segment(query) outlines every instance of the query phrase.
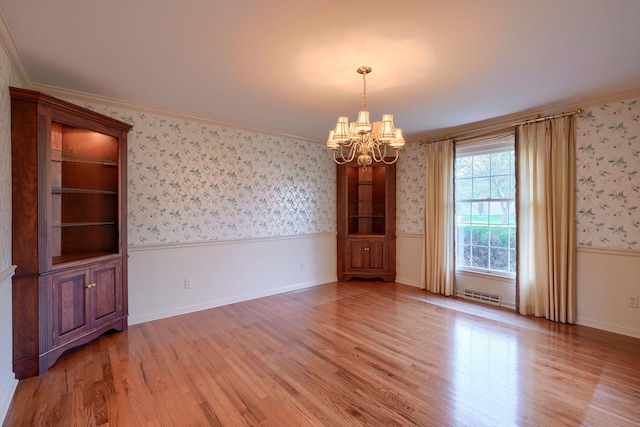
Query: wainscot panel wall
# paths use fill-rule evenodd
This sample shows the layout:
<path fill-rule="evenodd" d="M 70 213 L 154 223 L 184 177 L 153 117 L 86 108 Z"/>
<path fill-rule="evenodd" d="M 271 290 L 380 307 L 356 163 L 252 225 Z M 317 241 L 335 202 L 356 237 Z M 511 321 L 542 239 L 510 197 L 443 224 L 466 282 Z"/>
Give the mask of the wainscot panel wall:
<path fill-rule="evenodd" d="M 269 238 L 226 240 L 177 244 L 133 246 L 130 250 L 129 279 L 131 283 L 129 297 L 131 324 L 167 317 L 299 289 L 336 281 L 336 234 L 330 234 Z M 188 281 L 190 289 L 185 289 L 185 281 Z"/>

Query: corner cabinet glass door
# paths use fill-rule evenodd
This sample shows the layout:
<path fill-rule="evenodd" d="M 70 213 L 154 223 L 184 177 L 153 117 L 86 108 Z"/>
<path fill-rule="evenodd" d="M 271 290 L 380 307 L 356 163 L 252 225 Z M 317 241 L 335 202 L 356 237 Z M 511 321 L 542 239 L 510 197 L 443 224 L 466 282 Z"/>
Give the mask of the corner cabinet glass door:
<path fill-rule="evenodd" d="M 395 164 L 376 164 L 369 166 L 364 170 L 355 162 L 337 166 L 337 275 L 339 280 L 380 278 L 386 281 L 395 281 Z"/>
<path fill-rule="evenodd" d="M 51 194 L 51 256 L 53 265 L 110 254 L 117 254 L 119 250 L 119 234 L 118 230 L 119 212 L 119 166 L 118 162 L 119 150 L 117 138 L 90 130 L 79 128 L 54 121 L 51 125 L 50 160 Z"/>
<path fill-rule="evenodd" d="M 386 220 L 385 216 L 386 208 L 386 167 L 369 167 L 364 171 L 359 167 L 348 167 L 348 174 L 347 195 L 348 201 L 347 205 L 348 213 L 348 235 L 386 235 Z"/>

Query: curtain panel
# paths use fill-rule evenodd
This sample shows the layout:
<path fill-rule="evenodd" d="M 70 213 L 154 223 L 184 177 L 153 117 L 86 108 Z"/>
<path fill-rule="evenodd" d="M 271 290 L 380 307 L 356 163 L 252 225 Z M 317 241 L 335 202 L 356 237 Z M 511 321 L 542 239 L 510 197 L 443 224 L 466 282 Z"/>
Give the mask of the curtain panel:
<path fill-rule="evenodd" d="M 517 288 L 518 309 L 521 314 L 532 315 L 563 323 L 576 323 L 575 188 L 575 117 L 571 116 L 518 126 L 516 147 L 518 192 L 518 261 Z"/>
<path fill-rule="evenodd" d="M 454 199 L 454 148 L 452 139 L 428 144 L 426 148 L 426 197 L 421 284 L 421 288 L 432 292 L 449 296 L 454 294 Z"/>

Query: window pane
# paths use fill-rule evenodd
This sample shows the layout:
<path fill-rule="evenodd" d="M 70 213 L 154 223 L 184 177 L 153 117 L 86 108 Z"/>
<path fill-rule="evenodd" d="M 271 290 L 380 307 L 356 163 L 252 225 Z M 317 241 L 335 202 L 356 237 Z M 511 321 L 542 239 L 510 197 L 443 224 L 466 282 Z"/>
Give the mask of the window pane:
<path fill-rule="evenodd" d="M 488 224 L 488 214 L 486 206 L 488 204 L 485 202 L 471 202 L 471 213 L 472 213 L 471 217 L 472 223 L 477 224 Z"/>
<path fill-rule="evenodd" d="M 490 230 L 490 234 L 489 245 L 493 247 L 506 248 L 509 246 L 509 228 L 505 226 L 504 227 L 500 226 L 493 226 Z"/>
<path fill-rule="evenodd" d="M 473 186 L 472 197 L 476 199 L 486 199 L 490 197 L 490 178 L 473 178 Z"/>
<path fill-rule="evenodd" d="M 498 270 L 505 271 L 508 269 L 508 250 L 506 249 L 490 248 L 490 268 L 494 270 Z"/>
<path fill-rule="evenodd" d="M 515 272 L 516 270 L 517 261 L 516 256 L 516 250 L 514 249 L 512 249 L 509 251 L 510 255 L 510 261 L 509 272 Z"/>
<path fill-rule="evenodd" d="M 515 175 L 512 173 L 510 176 L 510 180 L 508 197 L 512 199 L 515 199 L 516 183 Z"/>
<path fill-rule="evenodd" d="M 473 178 L 484 177 L 488 177 L 491 173 L 491 169 L 490 154 L 483 155 L 473 156 Z"/>
<path fill-rule="evenodd" d="M 472 170 L 473 160 L 473 156 L 468 156 L 466 157 L 462 157 L 456 158 L 455 163 L 455 179 L 464 178 L 471 178 L 473 169 Z M 456 189 L 457 192 L 457 186 Z"/>
<path fill-rule="evenodd" d="M 491 175 L 509 175 L 511 172 L 511 165 L 513 161 L 510 152 L 500 152 L 491 154 Z"/>
<path fill-rule="evenodd" d="M 516 227 L 512 226 L 510 226 L 509 229 L 509 245 L 511 248 L 515 248 L 516 246 Z"/>
<path fill-rule="evenodd" d="M 478 268 L 489 269 L 488 251 L 488 247 L 475 247 L 474 245 L 472 252 L 472 266 Z"/>
<path fill-rule="evenodd" d="M 457 202 L 455 207 L 456 223 L 460 224 L 461 223 L 470 223 L 472 215 L 471 214 L 471 202 Z"/>
<path fill-rule="evenodd" d="M 508 223 L 509 213 L 508 208 L 509 202 L 490 202 L 489 205 L 490 212 L 489 221 L 492 224 L 499 224 Z"/>
<path fill-rule="evenodd" d="M 474 225 L 471 232 L 472 238 L 472 244 L 477 245 L 488 246 L 488 226 Z"/>
<path fill-rule="evenodd" d="M 504 214 L 503 219 L 505 224 L 510 224 L 515 225 L 516 223 L 515 208 L 515 204 L 512 200 L 508 202 L 504 202 L 502 203 Z"/>
<path fill-rule="evenodd" d="M 456 240 L 458 244 L 470 244 L 471 242 L 471 227 L 468 225 L 458 225 L 456 228 L 457 237 L 456 235 L 457 240 Z"/>
<path fill-rule="evenodd" d="M 459 266 L 465 266 L 467 267 L 471 265 L 471 261 L 470 263 L 471 257 L 471 249 L 469 245 L 459 245 L 457 251 L 457 255 L 456 264 Z"/>
<path fill-rule="evenodd" d="M 459 199 L 472 199 L 473 180 L 470 178 L 464 178 L 456 180 L 455 188 L 456 198 Z"/>
<path fill-rule="evenodd" d="M 491 198 L 506 198 L 510 197 L 511 189 L 510 185 L 511 183 L 510 176 L 506 175 L 502 176 L 494 176 L 491 180 Z"/>

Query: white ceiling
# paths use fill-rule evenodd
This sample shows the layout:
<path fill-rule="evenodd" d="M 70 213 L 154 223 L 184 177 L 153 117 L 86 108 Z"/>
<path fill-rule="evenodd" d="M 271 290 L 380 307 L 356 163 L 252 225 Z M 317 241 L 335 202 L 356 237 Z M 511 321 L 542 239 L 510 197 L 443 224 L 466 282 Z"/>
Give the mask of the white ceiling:
<path fill-rule="evenodd" d="M 27 83 L 41 89 L 61 88 L 149 107 L 226 122 L 250 128 L 324 141 L 339 115 L 348 115 L 353 121 L 362 104 L 362 78 L 355 70 L 361 65 L 370 65 L 374 70 L 367 78 L 367 103 L 373 119 L 392 112 L 396 123 L 408 137 L 432 133 L 436 130 L 523 112 L 541 111 L 640 89 L 640 0 L 402 0 L 398 1 L 332 0 L 0 0 L 0 9 L 17 48 Z"/>

